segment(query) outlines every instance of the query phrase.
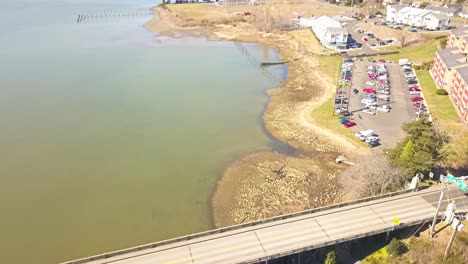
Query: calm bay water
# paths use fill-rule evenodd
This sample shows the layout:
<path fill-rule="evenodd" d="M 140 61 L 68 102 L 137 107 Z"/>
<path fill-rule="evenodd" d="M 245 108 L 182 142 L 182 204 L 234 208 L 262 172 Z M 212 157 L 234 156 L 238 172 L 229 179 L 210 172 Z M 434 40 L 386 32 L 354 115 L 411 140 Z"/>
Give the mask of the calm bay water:
<path fill-rule="evenodd" d="M 264 90 L 272 86 L 230 42 L 214 42 L 199 38 L 171 38 L 155 36 L 142 27 L 147 18 L 98 20 L 76 25 L 77 14 L 85 12 L 95 13 L 105 9 L 150 7 L 157 3 L 146 0 L 60 0 L 14 0 L 2 5 L 0 20 L 3 29 L 0 35 L 0 212 L 0 263 L 53 263 L 206 230 L 211 228 L 209 198 L 226 163 L 243 154 L 259 150 L 282 148 L 262 131 L 260 115 L 267 100 Z M 257 45 L 245 44 L 250 52 L 260 58 L 276 58 L 275 51 Z M 285 76 L 286 70 L 281 66 L 272 69 L 277 76 Z"/>

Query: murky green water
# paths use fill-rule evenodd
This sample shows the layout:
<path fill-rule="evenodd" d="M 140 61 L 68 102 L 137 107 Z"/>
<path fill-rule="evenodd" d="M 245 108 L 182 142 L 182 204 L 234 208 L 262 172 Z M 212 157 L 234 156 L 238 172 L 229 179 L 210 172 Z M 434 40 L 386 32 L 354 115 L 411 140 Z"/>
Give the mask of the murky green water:
<path fill-rule="evenodd" d="M 211 42 L 203 39 L 187 38 L 174 39 L 155 36 L 141 27 L 148 18 L 110 19 L 76 24 L 76 15 L 81 12 L 98 12 L 103 9 L 152 6 L 152 1 L 68 0 L 12 0 L 0 12 L 0 20 L 3 29 L 0 35 L 0 249 L 0 263 L 53 263 L 206 230 L 211 228 L 209 201 L 210 196 L 223 168 L 228 162 L 245 153 L 280 147 L 264 134 L 259 117 L 267 99 L 263 91 L 273 84 L 252 67 L 248 59 L 231 42 Z M 259 58 L 276 56 L 273 50 L 248 43 L 247 49 Z M 278 66 L 273 72 L 284 77 L 285 69 Z"/>

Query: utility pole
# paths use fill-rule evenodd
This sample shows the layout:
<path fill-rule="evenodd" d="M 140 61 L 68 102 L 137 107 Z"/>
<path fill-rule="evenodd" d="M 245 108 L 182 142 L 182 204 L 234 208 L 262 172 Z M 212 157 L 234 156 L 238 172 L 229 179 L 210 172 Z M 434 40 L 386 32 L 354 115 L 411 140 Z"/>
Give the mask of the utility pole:
<path fill-rule="evenodd" d="M 449 253 L 453 242 L 457 232 L 461 231 L 464 225 L 457 219 L 454 219 L 452 224 L 453 230 L 452 234 L 446 248 L 444 255 L 444 260 L 445 260 Z"/>
<path fill-rule="evenodd" d="M 430 227 L 429 235 L 432 239 L 433 238 L 434 232 L 434 230 L 436 223 L 438 215 L 441 205 L 444 196 L 445 190 L 445 186 L 443 181 L 442 180 L 441 187 L 441 195 L 440 195 L 438 203 L 435 214 L 433 219 L 432 224 Z"/>

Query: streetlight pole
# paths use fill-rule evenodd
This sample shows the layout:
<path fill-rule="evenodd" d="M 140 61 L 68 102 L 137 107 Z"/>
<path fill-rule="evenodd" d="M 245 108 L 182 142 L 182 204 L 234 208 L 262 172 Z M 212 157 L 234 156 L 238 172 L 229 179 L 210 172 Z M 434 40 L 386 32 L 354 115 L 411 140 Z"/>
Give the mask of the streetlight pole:
<path fill-rule="evenodd" d="M 445 191 L 445 187 L 444 182 L 441 182 L 442 186 L 441 195 L 440 195 L 438 203 L 435 214 L 433 219 L 432 224 L 430 227 L 429 236 L 432 238 L 434 235 L 434 230 L 436 223 L 438 215 L 441 205 L 444 195 Z"/>

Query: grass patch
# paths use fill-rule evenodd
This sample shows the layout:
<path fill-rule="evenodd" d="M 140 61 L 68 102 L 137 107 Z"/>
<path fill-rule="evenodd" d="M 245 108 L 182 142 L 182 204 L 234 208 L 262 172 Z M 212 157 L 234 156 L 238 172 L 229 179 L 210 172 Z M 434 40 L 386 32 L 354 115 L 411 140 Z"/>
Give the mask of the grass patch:
<path fill-rule="evenodd" d="M 379 47 L 375 48 L 379 50 L 390 51 L 395 51 L 399 50 L 399 47 L 397 46 L 395 46 L 391 45 L 393 46 Z"/>
<path fill-rule="evenodd" d="M 312 114 L 316 123 L 320 126 L 338 133 L 347 137 L 351 140 L 365 146 L 365 144 L 358 139 L 350 130 L 339 123 L 340 117 L 336 114 L 334 114 L 334 108 L 333 104 L 335 99 L 332 97 L 325 103 L 313 111 Z"/>
<path fill-rule="evenodd" d="M 318 56 L 319 68 L 319 69 L 323 74 L 327 75 L 331 78 L 334 83 L 332 84 L 336 85 L 338 81 L 339 76 L 341 69 L 342 62 L 343 58 L 339 56 Z"/>
<path fill-rule="evenodd" d="M 387 259 L 389 258 L 389 255 L 387 251 L 387 247 L 383 247 L 365 258 L 362 262 L 362 263 L 367 264 L 372 264 L 387 263 Z"/>
<path fill-rule="evenodd" d="M 312 115 L 317 123 L 321 126 L 325 128 L 347 137 L 352 141 L 357 142 L 360 144 L 365 145 L 365 143 L 361 142 L 350 130 L 339 123 L 340 118 L 334 111 L 334 97 L 333 97 L 312 112 Z M 337 84 L 341 68 L 342 61 L 342 57 L 338 56 L 318 56 L 317 58 L 319 62 L 319 70 L 325 75 L 329 76 L 334 86 Z"/>
<path fill-rule="evenodd" d="M 437 184 L 437 181 L 433 180 L 423 180 L 419 185 L 419 187 L 429 187 L 435 184 Z"/>
<path fill-rule="evenodd" d="M 320 42 L 313 33 L 310 29 L 304 29 L 300 30 L 295 30 L 289 33 L 306 49 L 307 52 L 314 54 L 322 54 L 326 49 L 322 46 Z"/>
<path fill-rule="evenodd" d="M 410 61 L 414 61 L 429 62 L 433 60 L 436 52 L 438 44 L 441 39 L 433 39 L 421 45 L 413 46 L 409 46 L 401 48 L 399 53 L 384 55 L 379 55 L 378 58 L 397 62 L 401 58 L 406 58 L 410 60 Z"/>
<path fill-rule="evenodd" d="M 437 95 L 436 92 L 437 88 L 429 72 L 427 71 L 417 71 L 417 76 L 419 80 L 421 88 L 423 92 L 430 111 L 433 117 L 433 118 L 444 121 L 459 121 L 459 117 L 453 105 L 448 96 Z"/>

